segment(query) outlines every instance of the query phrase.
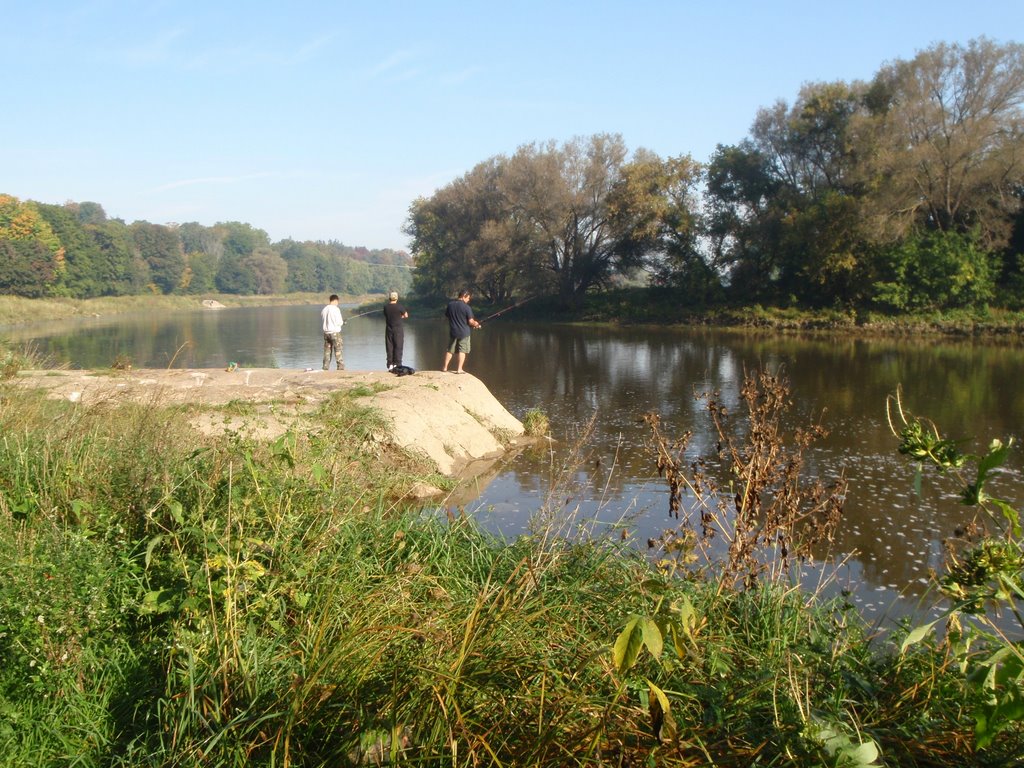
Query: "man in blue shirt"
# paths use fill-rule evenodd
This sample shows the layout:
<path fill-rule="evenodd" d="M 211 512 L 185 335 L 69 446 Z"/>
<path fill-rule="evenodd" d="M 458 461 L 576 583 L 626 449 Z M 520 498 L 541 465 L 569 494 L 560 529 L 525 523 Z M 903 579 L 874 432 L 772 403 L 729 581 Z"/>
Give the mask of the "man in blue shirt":
<path fill-rule="evenodd" d="M 449 302 L 445 314 L 449 323 L 450 337 L 448 349 L 445 354 L 442 371 L 447 372 L 454 355 L 456 362 L 456 374 L 464 373 L 463 369 L 466 356 L 470 351 L 470 336 L 472 328 L 480 328 L 480 323 L 475 319 L 469 304 L 472 294 L 467 290 L 461 290 L 457 298 Z"/>

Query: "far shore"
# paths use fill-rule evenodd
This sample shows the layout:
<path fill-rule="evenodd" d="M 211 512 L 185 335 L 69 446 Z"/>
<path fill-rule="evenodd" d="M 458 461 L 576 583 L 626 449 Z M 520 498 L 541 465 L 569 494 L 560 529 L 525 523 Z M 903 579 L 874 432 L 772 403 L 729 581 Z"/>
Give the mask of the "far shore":
<path fill-rule="evenodd" d="M 144 295 L 101 297 L 88 299 L 77 299 L 53 297 L 33 299 L 15 296 L 0 296 L 0 327 L 11 327 L 58 319 L 99 317 L 136 312 L 166 311 L 200 309 L 205 301 L 214 301 L 226 307 L 266 306 L 307 304 L 324 304 L 328 296 L 318 293 L 292 293 L 286 294 L 244 296 L 227 294 L 169 295 Z M 341 295 L 342 306 L 355 306 L 372 301 L 383 301 L 383 294 Z"/>
<path fill-rule="evenodd" d="M 1002 309 L 959 310 L 912 315 L 895 315 L 827 309 L 816 310 L 755 306 L 681 309 L 675 302 L 667 302 L 659 290 L 626 289 L 588 297 L 586 305 L 574 311 L 558 309 L 554 300 L 541 300 L 517 310 L 515 319 L 547 322 L 670 327 L 703 327 L 749 332 L 832 334 L 856 336 L 941 336 L 955 338 L 982 338 L 1018 344 L 1024 337 L 1024 312 Z M 49 320 L 104 317 L 132 313 L 201 309 L 214 303 L 226 308 L 325 303 L 327 296 L 318 292 L 245 296 L 228 294 L 146 295 L 75 299 L 54 297 L 33 299 L 0 295 L 0 330 Z M 341 295 L 342 306 L 357 312 L 384 301 L 384 294 Z M 405 303 L 411 307 L 444 306 L 436 301 L 428 302 L 409 295 Z M 473 305 L 478 317 L 487 317 L 495 308 L 478 301 Z"/>

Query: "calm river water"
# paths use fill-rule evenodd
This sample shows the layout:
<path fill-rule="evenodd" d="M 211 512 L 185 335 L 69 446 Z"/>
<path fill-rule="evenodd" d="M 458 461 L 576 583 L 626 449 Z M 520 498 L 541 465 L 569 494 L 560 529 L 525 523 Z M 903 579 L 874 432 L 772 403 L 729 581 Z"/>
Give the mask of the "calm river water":
<path fill-rule="evenodd" d="M 965 521 L 968 511 L 958 505 L 952 488 L 926 475 L 921 498 L 914 493 L 914 469 L 899 455 L 885 419 L 885 398 L 901 386 L 906 409 L 934 420 L 948 437 L 964 438 L 964 448 L 980 452 L 992 437 L 1020 439 L 1024 417 L 1024 346 L 973 341 L 813 338 L 687 329 L 625 329 L 519 324 L 502 317 L 475 332 L 467 370 L 479 377 L 516 417 L 537 406 L 549 415 L 556 442 L 550 450 L 520 453 L 483 480 L 459 506 L 492 530 L 511 538 L 528 529 L 532 514 L 547 503 L 552 480 L 589 422 L 596 416 L 594 432 L 585 439 L 584 460 L 554 503 L 594 531 L 620 535 L 623 525 L 639 543 L 677 524 L 669 515 L 666 486 L 657 476 L 641 414 L 657 411 L 669 437 L 693 431 L 688 456 L 710 455 L 716 439 L 698 392 L 716 390 L 725 404 L 737 405 L 744 371 L 780 369 L 789 380 L 797 421 L 821 420 L 831 433 L 810 452 L 809 470 L 826 479 L 845 473 L 850 487 L 834 556 L 845 561 L 827 591 L 847 590 L 864 615 L 882 625 L 917 609 L 931 570 L 941 567 L 943 540 Z M 242 367 L 319 368 L 322 344 L 318 328 L 320 305 L 232 309 L 111 318 L 8 330 L 4 335 L 15 341 L 33 341 L 38 351 L 74 368 L 107 367 L 121 354 L 138 367 L 222 367 L 233 361 Z M 384 369 L 383 318 L 374 314 L 347 322 L 343 336 L 347 369 Z M 436 317 L 408 321 L 404 363 L 418 369 L 438 369 L 448 334 L 439 310 Z M 993 489 L 1020 508 L 1024 497 L 1020 447 Z"/>

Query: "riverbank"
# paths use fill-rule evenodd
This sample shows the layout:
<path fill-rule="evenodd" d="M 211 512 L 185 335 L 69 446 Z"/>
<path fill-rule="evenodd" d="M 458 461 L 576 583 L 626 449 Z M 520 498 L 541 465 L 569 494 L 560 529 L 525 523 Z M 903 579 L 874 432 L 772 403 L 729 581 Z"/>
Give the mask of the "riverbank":
<path fill-rule="evenodd" d="M 1024 339 L 1024 312 L 995 308 L 903 315 L 892 315 L 867 311 L 765 307 L 681 306 L 676 293 L 660 288 L 615 289 L 588 295 L 580 307 L 568 310 L 553 298 L 540 297 L 505 306 L 483 304 L 478 296 L 473 306 L 479 319 L 499 312 L 504 320 L 541 322 L 670 326 L 675 325 L 714 327 L 741 331 L 872 336 L 941 336 L 987 338 L 1014 342 Z M 54 319 L 101 317 L 129 313 L 204 309 L 204 303 L 215 302 L 224 307 L 324 304 L 326 297 L 319 294 L 297 293 L 268 296 L 240 296 L 231 294 L 105 297 L 82 300 L 48 298 L 42 300 L 0 295 L 0 327 L 13 327 Z M 384 301 L 383 295 L 344 295 L 341 303 L 356 313 L 376 311 Z M 413 297 L 401 297 L 417 317 L 443 317 L 444 300 L 423 301 Z"/>
<path fill-rule="evenodd" d="M 385 449 L 423 458 L 444 476 L 462 481 L 483 471 L 523 438 L 524 428 L 475 376 L 428 371 L 400 377 L 379 371 L 292 370 L 231 367 L 226 369 L 138 369 L 122 371 L 42 370 L 21 370 L 10 380 L 18 386 L 43 391 L 49 397 L 88 407 L 100 405 L 110 407 L 129 402 L 161 408 L 188 406 L 194 411 L 189 417 L 190 424 L 204 435 L 232 432 L 263 440 L 276 440 L 290 430 L 307 431 L 316 427 L 314 415 L 333 397 L 357 398 L 365 407 L 379 411 L 384 420 L 382 430 L 367 437 Z"/>
<path fill-rule="evenodd" d="M 984 750 L 974 747 L 972 713 L 984 693 L 966 684 L 941 647 L 926 639 L 905 653 L 873 639 L 857 615 L 778 581 L 737 591 L 714 570 L 691 569 L 684 540 L 653 564 L 633 542 L 583 536 L 571 502 L 580 467 L 568 465 L 554 478 L 529 534 L 507 543 L 485 535 L 471 520 L 407 502 L 402 490 L 427 469 L 421 458 L 381 448 L 381 411 L 368 405 L 374 383 L 337 388 L 309 406 L 308 417 L 272 440 L 238 429 L 235 416 L 254 424 L 288 408 L 290 397 L 272 399 L 257 413 L 249 400 L 210 398 L 225 371 L 179 388 L 139 389 L 139 398 L 64 388 L 63 372 L 39 373 L 58 382 L 48 398 L 43 387 L 0 381 L 0 599 L 0 763 L 12 766 L 61 764 L 71 755 L 85 765 L 351 765 L 405 762 L 423 765 L 822 765 L 1009 765 L 1024 751 L 1024 732 L 1014 723 Z M 225 421 L 221 430 L 197 432 L 192 418 L 204 410 Z M 467 386 L 470 379 L 437 373 L 426 387 Z M 151 395 L 174 390 L 176 403 Z M 117 375 L 93 377 L 116 387 Z"/>
<path fill-rule="evenodd" d="M 0 296 L 0 327 L 11 327 L 61 319 L 102 317 L 141 312 L 163 312 L 196 309 L 208 309 L 203 302 L 215 302 L 224 308 L 305 304 L 318 305 L 326 303 L 327 295 L 307 293 L 292 293 L 266 296 L 243 296 L 232 294 L 174 295 L 147 295 L 100 297 L 88 299 L 50 298 L 31 299 L 14 296 Z M 383 302 L 383 295 L 344 295 L 341 302 L 346 307 L 376 300 Z"/>
<path fill-rule="evenodd" d="M 580 308 L 569 313 L 575 322 L 633 324 L 703 326 L 735 329 L 739 331 L 768 331 L 784 333 L 837 334 L 856 336 L 930 336 L 983 337 L 1019 340 L 1024 337 L 1024 312 L 997 308 L 969 309 L 913 314 L 888 314 L 867 310 L 810 309 L 793 307 L 696 305 L 681 304 L 678 293 L 664 288 L 619 289 L 588 295 Z M 525 304 L 519 316 L 541 318 L 559 309 L 545 305 L 542 301 Z"/>

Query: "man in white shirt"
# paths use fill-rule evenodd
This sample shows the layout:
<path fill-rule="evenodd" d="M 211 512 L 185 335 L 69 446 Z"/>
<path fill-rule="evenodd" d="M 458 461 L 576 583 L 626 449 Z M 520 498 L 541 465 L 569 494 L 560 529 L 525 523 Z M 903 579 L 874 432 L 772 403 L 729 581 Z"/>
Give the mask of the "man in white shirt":
<path fill-rule="evenodd" d="M 336 363 L 337 370 L 344 370 L 342 354 L 342 339 L 341 332 L 343 324 L 343 320 L 339 305 L 339 295 L 332 294 L 329 299 L 329 303 L 324 307 L 321 313 L 324 340 L 323 363 L 323 370 L 329 370 L 332 352 Z"/>

